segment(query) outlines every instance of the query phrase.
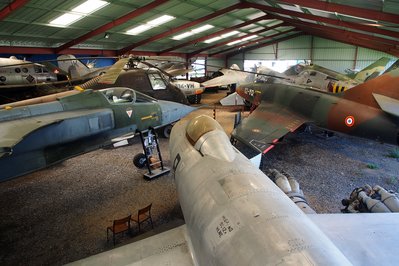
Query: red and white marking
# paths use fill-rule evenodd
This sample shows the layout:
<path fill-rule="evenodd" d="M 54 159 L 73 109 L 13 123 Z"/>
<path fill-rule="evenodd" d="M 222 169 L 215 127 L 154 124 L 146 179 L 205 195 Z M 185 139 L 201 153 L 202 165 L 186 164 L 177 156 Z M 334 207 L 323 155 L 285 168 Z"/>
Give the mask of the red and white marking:
<path fill-rule="evenodd" d="M 355 118 L 352 116 L 347 116 L 345 119 L 345 125 L 349 127 L 352 127 L 355 123 Z"/>

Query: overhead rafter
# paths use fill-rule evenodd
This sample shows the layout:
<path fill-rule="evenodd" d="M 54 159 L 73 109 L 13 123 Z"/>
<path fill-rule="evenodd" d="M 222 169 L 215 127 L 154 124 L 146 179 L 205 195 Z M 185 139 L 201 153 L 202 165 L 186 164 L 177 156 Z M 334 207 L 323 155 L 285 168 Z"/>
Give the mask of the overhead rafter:
<path fill-rule="evenodd" d="M 284 41 L 294 38 L 304 35 L 303 31 L 298 33 L 294 34 L 271 41 L 267 42 L 254 46 L 245 48 L 238 51 L 227 54 L 226 57 L 227 58 L 234 56 L 238 54 L 247 52 L 251 50 L 257 49 L 268 46 Z"/>
<path fill-rule="evenodd" d="M 54 48 L 27 47 L 9 46 L 0 46 L 0 53 L 5 54 L 56 54 Z M 110 50 L 88 49 L 81 49 L 69 48 L 60 52 L 60 54 L 89 55 L 114 56 L 118 55 L 116 50 Z M 156 56 L 158 53 L 151 51 L 135 51 L 135 55 L 142 56 Z M 182 53 L 171 53 L 164 54 L 167 56 L 175 56 L 185 58 L 186 54 Z"/>
<path fill-rule="evenodd" d="M 285 23 L 281 23 L 270 27 L 265 27 L 264 29 L 239 37 L 227 40 L 228 41 L 221 42 L 210 46 L 204 47 L 193 52 L 187 55 L 190 57 L 190 58 L 198 54 L 203 51 L 210 50 L 214 48 L 222 46 L 227 44 L 231 42 L 239 40 L 253 35 L 268 31 L 282 26 L 286 26 L 286 24 Z"/>
<path fill-rule="evenodd" d="M 30 0 L 14 0 L 14 1 L 5 7 L 0 11 L 0 20 L 2 20 L 5 18 L 13 12 L 22 7 Z"/>
<path fill-rule="evenodd" d="M 265 12 L 270 12 L 277 13 L 310 20 L 317 21 L 334 25 L 363 31 L 377 34 L 384 35 L 396 38 L 399 38 L 399 32 L 382 29 L 375 27 L 352 22 L 346 22 L 341 20 L 324 17 L 314 15 L 300 12 L 293 11 L 285 9 L 272 7 L 259 4 L 255 3 L 250 3 L 246 2 L 245 5 L 248 7 L 256 8 Z M 399 24 L 399 17 L 398 22 Z"/>
<path fill-rule="evenodd" d="M 229 32 L 246 26 L 252 24 L 256 23 L 260 21 L 268 19 L 268 15 L 266 15 L 255 19 L 244 22 L 228 28 L 219 31 L 209 35 L 192 40 L 178 45 L 164 50 L 158 53 L 161 55 L 164 53 L 168 52 L 184 47 L 188 45 L 193 44 L 207 40 Z"/>
<path fill-rule="evenodd" d="M 372 49 L 381 51 L 389 53 L 388 50 L 392 49 L 396 49 L 398 45 L 398 42 L 390 39 L 387 39 L 360 33 L 336 28 L 303 21 L 299 20 L 296 20 L 276 15 L 270 15 L 277 19 L 283 20 L 283 21 L 299 28 L 305 32 L 309 32 L 309 29 L 318 29 L 328 31 L 334 33 L 340 34 L 342 36 L 346 36 L 346 38 L 354 38 L 363 39 L 379 43 L 379 45 L 375 45 Z M 389 49 L 386 48 L 388 44 Z M 363 46 L 360 43 L 359 46 Z M 381 47 L 384 46 L 384 48 Z"/>
<path fill-rule="evenodd" d="M 136 9 L 121 17 L 102 26 L 83 35 L 76 39 L 70 41 L 55 49 L 56 53 L 59 53 L 64 50 L 72 46 L 80 43 L 88 39 L 97 35 L 105 32 L 134 18 L 139 16 L 151 10 L 156 7 L 161 5 L 169 1 L 167 0 L 158 0 L 151 2 L 151 3 L 144 6 Z"/>
<path fill-rule="evenodd" d="M 358 17 L 363 18 L 380 21 L 384 21 L 393 23 L 398 24 L 399 19 L 399 15 L 391 14 L 392 13 L 381 12 L 369 9 L 350 6 L 348 5 L 338 4 L 334 3 L 315 0 L 282 0 L 278 2 L 283 2 L 291 4 L 296 4 L 302 7 L 312 8 L 332 12 L 336 12 L 341 14 L 345 14 Z"/>
<path fill-rule="evenodd" d="M 209 54 L 210 57 L 215 56 L 213 55 L 223 54 L 231 50 L 233 50 L 243 46 L 249 46 L 254 44 L 258 44 L 261 42 L 283 35 L 293 31 L 299 31 L 297 30 L 299 29 L 293 28 L 286 31 L 275 34 L 268 36 L 263 37 L 263 38 L 251 41 L 246 43 L 242 43 L 235 46 L 230 47 L 227 49 L 213 53 Z"/>
<path fill-rule="evenodd" d="M 353 38 L 346 38 L 346 37 L 339 34 L 323 30 L 317 29 L 309 29 L 308 28 L 307 33 L 323 38 L 341 42 L 357 46 L 385 52 L 393 55 L 397 57 L 399 57 L 399 50 L 388 46 L 379 44 L 369 40 L 369 41 Z"/>
<path fill-rule="evenodd" d="M 234 10 L 239 9 L 243 6 L 241 5 L 243 4 L 239 3 L 229 7 L 219 10 L 213 13 L 193 21 L 187 23 L 172 29 L 166 32 L 161 33 L 156 35 L 149 38 L 133 44 L 119 50 L 118 53 L 120 54 L 124 54 L 128 52 L 133 49 L 159 39 L 164 38 L 168 36 L 188 28 L 199 24 L 203 22 L 224 14 Z"/>

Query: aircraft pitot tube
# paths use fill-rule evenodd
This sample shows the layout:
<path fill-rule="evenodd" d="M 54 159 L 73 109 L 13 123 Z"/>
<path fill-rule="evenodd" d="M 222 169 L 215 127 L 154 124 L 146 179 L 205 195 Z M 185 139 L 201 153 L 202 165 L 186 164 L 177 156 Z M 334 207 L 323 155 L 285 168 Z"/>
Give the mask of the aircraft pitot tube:
<path fill-rule="evenodd" d="M 269 173 L 274 179 L 274 181 L 279 188 L 306 214 L 314 214 L 316 213 L 309 205 L 305 197 L 303 192 L 300 188 L 299 184 L 296 179 L 291 176 L 287 174 L 280 173 L 278 170 L 274 169 L 269 169 Z"/>
<path fill-rule="evenodd" d="M 377 185 L 372 188 L 368 184 L 363 187 L 359 188 L 355 188 L 348 199 L 343 199 L 342 204 L 346 207 L 340 211 L 345 212 L 354 213 L 361 212 L 370 212 L 374 213 L 389 212 L 399 212 L 399 199 L 395 193 L 389 192 L 380 186 Z"/>
<path fill-rule="evenodd" d="M 181 206 L 185 220 L 189 242 L 194 260 L 196 265 L 350 265 L 349 261 L 322 231 L 262 172 L 253 165 L 248 159 L 232 146 L 222 127 L 214 120 L 207 116 L 199 116 L 188 122 L 180 121 L 173 127 L 170 138 L 170 150 L 175 176 L 175 180 Z"/>

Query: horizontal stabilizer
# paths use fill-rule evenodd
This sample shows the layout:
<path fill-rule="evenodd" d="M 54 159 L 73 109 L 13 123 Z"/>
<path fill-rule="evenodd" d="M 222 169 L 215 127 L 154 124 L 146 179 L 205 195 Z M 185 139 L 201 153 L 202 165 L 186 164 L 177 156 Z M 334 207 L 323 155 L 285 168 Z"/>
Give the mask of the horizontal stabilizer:
<path fill-rule="evenodd" d="M 373 94 L 373 95 L 375 99 L 383 111 L 392 115 L 399 117 L 399 101 L 395 99 L 382 95 L 374 93 Z"/>
<path fill-rule="evenodd" d="M 148 238 L 101 253 L 72 263 L 68 265 L 118 265 L 194 265 L 192 254 L 187 239 L 186 241 L 187 231 L 186 225 L 181 226 Z"/>

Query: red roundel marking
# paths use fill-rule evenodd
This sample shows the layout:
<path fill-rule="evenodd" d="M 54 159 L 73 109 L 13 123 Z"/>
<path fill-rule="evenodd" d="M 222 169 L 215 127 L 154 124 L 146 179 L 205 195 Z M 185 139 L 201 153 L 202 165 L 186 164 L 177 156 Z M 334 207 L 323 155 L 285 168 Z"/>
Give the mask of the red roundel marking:
<path fill-rule="evenodd" d="M 345 118 L 345 122 L 346 126 L 351 127 L 355 124 L 355 118 L 352 116 L 348 116 Z"/>

